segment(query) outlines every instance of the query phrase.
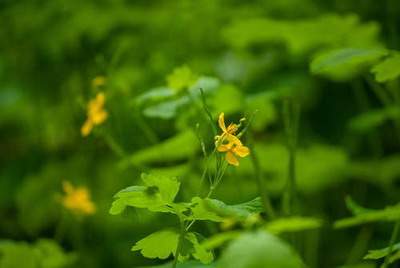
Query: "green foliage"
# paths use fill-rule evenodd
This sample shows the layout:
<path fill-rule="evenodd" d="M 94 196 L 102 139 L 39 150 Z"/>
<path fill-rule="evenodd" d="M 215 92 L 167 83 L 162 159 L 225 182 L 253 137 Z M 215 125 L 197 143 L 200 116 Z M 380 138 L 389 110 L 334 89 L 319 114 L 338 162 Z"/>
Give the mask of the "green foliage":
<path fill-rule="evenodd" d="M 363 259 L 371 259 L 375 260 L 377 259 L 381 259 L 385 257 L 389 254 L 389 249 L 390 248 L 386 247 L 385 248 L 373 250 L 369 250 L 367 255 L 363 257 L 365 258 Z M 400 243 L 393 245 L 392 250 L 392 251 L 396 251 L 400 250 Z"/>
<path fill-rule="evenodd" d="M 197 79 L 196 75 L 193 74 L 189 67 L 185 66 L 181 66 L 183 67 L 176 68 L 171 74 L 167 76 L 167 83 L 168 87 L 177 91 L 180 91 L 186 88 L 190 88 L 196 81 Z"/>
<path fill-rule="evenodd" d="M 110 213 L 114 215 L 119 214 L 128 206 L 140 208 L 145 208 L 151 211 L 164 212 L 175 212 L 171 206 L 179 190 L 180 184 L 176 178 L 158 176 L 142 173 L 141 178 L 145 186 L 132 186 L 122 190 L 115 195 L 116 200 L 114 201 L 110 210 Z"/>
<path fill-rule="evenodd" d="M 297 151 L 297 183 L 299 191 L 306 193 L 310 193 L 317 192 L 342 182 L 347 171 L 349 163 L 347 153 L 343 149 L 336 147 L 320 144 L 315 144 L 307 148 L 299 148 Z M 262 165 L 263 170 L 267 174 L 271 174 L 272 179 L 266 182 L 268 189 L 274 193 L 278 193 L 284 188 L 287 176 L 287 167 L 288 155 L 285 145 L 271 143 L 269 144 L 258 144 L 255 149 Z M 251 166 L 244 163 L 239 172 L 246 174 L 251 174 Z"/>
<path fill-rule="evenodd" d="M 383 109 L 377 110 L 371 110 L 363 114 L 357 116 L 350 121 L 349 124 L 350 129 L 359 132 L 364 133 L 381 126 L 386 122 L 390 120 L 396 120 L 400 119 L 400 107 L 388 107 Z"/>
<path fill-rule="evenodd" d="M 197 139 L 195 135 L 192 131 L 185 131 L 158 144 L 138 151 L 132 155 L 123 160 L 121 164 L 122 166 L 126 166 L 130 164 L 136 165 L 145 164 L 153 162 L 169 161 L 173 161 L 185 159 L 191 156 L 196 153 L 199 149 L 198 143 Z"/>
<path fill-rule="evenodd" d="M 400 220 L 400 205 L 398 204 L 393 206 L 389 206 L 381 210 L 365 210 L 361 213 L 355 215 L 355 216 L 339 220 L 334 223 L 334 227 L 339 229 L 341 228 L 345 228 L 373 222 L 390 221 L 388 222 Z"/>
<path fill-rule="evenodd" d="M 301 231 L 317 229 L 321 227 L 323 222 L 319 219 L 307 217 L 288 217 L 290 218 L 285 218 L 277 219 L 267 223 L 264 228 L 271 233 L 277 235 L 283 233 L 297 232 Z"/>
<path fill-rule="evenodd" d="M 262 199 L 258 197 L 248 202 L 232 205 L 228 205 L 221 201 L 216 199 L 207 199 L 205 200 L 207 208 L 212 211 L 213 211 L 218 215 L 222 217 L 228 218 L 232 218 L 240 220 L 246 220 L 251 214 L 263 212 L 263 206 L 261 200 Z"/>
<path fill-rule="evenodd" d="M 372 49 L 350 48 L 340 48 L 321 53 L 314 58 L 310 66 L 312 73 L 328 77 L 334 80 L 341 81 L 349 80 L 365 72 L 376 62 L 387 54 L 387 51 L 383 49 Z"/>
<path fill-rule="evenodd" d="M 190 206 L 191 213 L 188 217 L 189 220 L 208 220 L 216 222 L 219 222 L 223 220 L 223 218 L 219 216 L 219 215 L 209 208 L 208 203 L 208 199 L 202 199 L 199 197 L 195 197 L 193 198 L 192 199 L 192 203 Z"/>
<path fill-rule="evenodd" d="M 335 15 L 324 15 L 315 18 L 292 21 L 277 20 L 262 18 L 254 18 L 246 20 L 239 20 L 228 27 L 224 32 L 224 36 L 227 41 L 234 46 L 241 48 L 249 46 L 253 44 L 272 43 L 283 42 L 291 54 L 300 54 L 307 53 L 317 48 L 325 47 L 353 45 L 356 46 L 373 46 L 377 44 L 377 35 L 379 32 L 379 28 L 376 23 L 361 24 L 358 17 L 354 15 L 341 16 Z M 327 29 L 330 30 L 329 34 L 326 33 Z M 258 30 L 263 28 L 263 31 Z"/>
<path fill-rule="evenodd" d="M 396 78 L 400 75 L 400 55 L 396 53 L 396 54 L 390 56 L 386 58 L 386 59 L 379 63 L 374 66 L 371 71 L 375 74 L 375 77 L 376 81 L 381 82 L 386 82 L 392 80 Z"/>
<path fill-rule="evenodd" d="M 59 245 L 52 240 L 42 239 L 31 245 L 24 242 L 16 242 L 5 240 L 0 241 L 0 267 L 5 268 L 14 268 L 18 267 L 35 268 L 64 268 L 68 267 L 75 262 L 76 256 L 71 253 L 65 253 Z"/>
<path fill-rule="evenodd" d="M 174 254 L 178 244 L 179 237 L 179 233 L 169 230 L 163 230 L 151 234 L 143 239 L 138 241 L 131 249 L 133 251 L 141 250 L 140 251 L 142 255 L 148 258 L 157 258 L 164 259 L 168 258 L 172 254 Z"/>
<path fill-rule="evenodd" d="M 231 242 L 226 250 L 221 257 L 221 259 L 217 266 L 218 267 L 254 268 L 265 267 L 298 268 L 303 266 L 302 261 L 286 243 L 280 239 L 266 232 L 259 231 L 255 233 L 244 233 L 235 240 Z"/>
<path fill-rule="evenodd" d="M 178 245 L 179 238 L 179 234 L 171 230 L 163 230 L 154 233 L 146 237 L 139 241 L 132 247 L 131 251 L 136 251 L 140 250 L 142 255 L 148 258 L 155 258 L 164 259 L 168 258 L 171 254 L 175 256 L 176 249 Z M 183 252 L 180 256 L 180 260 L 182 261 L 186 259 L 191 255 L 196 259 L 200 261 L 205 264 L 212 262 L 213 258 L 213 254 L 202 246 L 199 242 L 197 237 L 194 233 L 188 232 L 190 233 L 186 233 L 184 238 L 185 242 L 183 243 L 184 247 Z"/>

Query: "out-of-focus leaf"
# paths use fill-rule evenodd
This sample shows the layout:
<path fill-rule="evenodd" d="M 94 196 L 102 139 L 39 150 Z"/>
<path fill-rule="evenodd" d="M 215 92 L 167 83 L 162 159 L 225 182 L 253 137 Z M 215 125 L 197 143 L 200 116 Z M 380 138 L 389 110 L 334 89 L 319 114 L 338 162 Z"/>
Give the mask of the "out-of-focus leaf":
<path fill-rule="evenodd" d="M 188 216 L 188 220 L 208 220 L 218 222 L 222 222 L 223 218 L 213 211 L 209 209 L 207 202 L 203 199 L 199 197 L 194 197 L 193 199 L 192 197 L 191 211 L 191 215 Z"/>
<path fill-rule="evenodd" d="M 349 196 L 347 196 L 346 199 L 345 198 L 347 208 L 351 211 L 353 215 L 358 215 L 370 212 L 372 212 L 377 211 L 371 209 L 365 208 L 359 205 Z"/>
<path fill-rule="evenodd" d="M 214 249 L 219 247 L 231 240 L 232 240 L 239 236 L 242 233 L 239 231 L 230 231 L 228 232 L 218 233 L 209 238 L 208 238 L 204 241 L 202 243 L 203 246 L 208 249 Z"/>
<path fill-rule="evenodd" d="M 187 66 L 183 66 L 173 70 L 171 74 L 167 76 L 167 83 L 168 87 L 176 91 L 180 91 L 186 88 L 190 88 L 196 81 L 197 80 L 197 76 L 196 75 L 192 73 L 191 69 Z"/>
<path fill-rule="evenodd" d="M 304 266 L 301 260 L 289 245 L 277 237 L 266 232 L 259 231 L 254 233 L 244 233 L 232 242 L 222 254 L 221 258 L 216 267 L 224 268 L 226 267 L 245 268 L 276 267 L 285 268 L 300 268 Z"/>
<path fill-rule="evenodd" d="M 172 204 L 179 190 L 180 184 L 175 177 L 167 177 L 151 175 L 143 173 L 141 176 L 142 181 L 144 182 L 144 186 L 132 186 L 122 190 L 115 195 L 116 200 L 114 201 L 110 210 L 110 213 L 114 215 L 119 214 L 128 206 L 140 208 L 146 208 L 151 211 L 166 212 L 174 212 L 170 205 Z"/>
<path fill-rule="evenodd" d="M 389 253 L 389 247 L 387 247 L 385 248 L 373 250 L 369 250 L 367 254 L 367 255 L 364 256 L 364 259 L 375 259 L 373 260 L 380 259 L 386 257 Z M 399 250 L 400 250 L 400 243 L 396 243 L 398 244 L 394 244 L 392 248 L 392 252 Z"/>
<path fill-rule="evenodd" d="M 291 217 L 289 218 L 283 218 L 275 220 L 268 222 L 265 226 L 266 230 L 274 234 L 278 234 L 290 232 L 297 232 L 301 231 L 317 229 L 321 227 L 323 222 L 319 219 L 306 217 Z"/>
<path fill-rule="evenodd" d="M 371 110 L 354 118 L 349 122 L 349 126 L 352 130 L 360 132 L 366 132 L 378 127 L 382 125 L 389 120 L 396 120 L 400 118 L 400 107 L 389 107 L 384 109 L 376 110 Z"/>
<path fill-rule="evenodd" d="M 216 267 L 214 263 L 208 264 L 203 264 L 197 261 L 186 261 L 183 263 L 179 263 L 177 264 L 177 268 L 214 268 Z M 152 266 L 145 266 L 139 268 L 171 268 L 172 266 L 172 261 L 171 263 L 167 263 L 162 265 Z"/>
<path fill-rule="evenodd" d="M 348 163 L 348 157 L 345 151 L 338 147 L 331 146 L 320 144 L 315 144 L 307 148 L 298 148 L 297 153 L 296 169 L 297 175 L 297 186 L 299 190 L 304 193 L 314 193 L 337 184 L 343 181 L 347 173 Z M 255 148 L 265 173 L 269 178 L 266 182 L 268 188 L 271 193 L 280 193 L 284 188 L 287 177 L 287 169 L 288 157 L 287 148 L 281 144 L 258 144 Z M 242 161 L 238 172 L 243 172 L 243 174 L 252 174 L 252 167 L 250 161 Z"/>
<path fill-rule="evenodd" d="M 156 104 L 147 108 L 145 108 L 143 112 L 145 116 L 166 119 L 170 119 L 176 116 L 180 108 L 185 105 L 189 102 L 189 98 L 185 96 L 178 99 L 166 101 L 158 104 Z"/>
<path fill-rule="evenodd" d="M 216 199 L 206 199 L 205 202 L 208 209 L 214 212 L 218 215 L 222 217 L 237 218 L 235 219 L 243 220 L 247 219 L 251 215 L 255 213 L 259 213 L 263 211 L 263 206 L 260 198 L 258 197 L 250 201 L 244 203 L 233 205 L 228 205 L 221 201 Z"/>
<path fill-rule="evenodd" d="M 325 76 L 334 80 L 341 81 L 349 80 L 367 70 L 372 65 L 387 54 L 387 51 L 383 49 L 374 49 L 366 48 L 368 49 L 356 48 L 341 48 L 328 51 L 320 54 L 314 58 L 310 65 L 311 71 L 314 74 Z"/>
<path fill-rule="evenodd" d="M 400 54 L 394 54 L 383 61 L 375 65 L 371 70 L 375 75 L 376 82 L 377 81 L 383 83 L 394 79 L 400 76 Z"/>
<path fill-rule="evenodd" d="M 338 220 L 334 223 L 334 227 L 339 229 L 341 228 L 345 228 L 373 222 L 389 221 L 395 221 L 400 219 L 400 204 L 398 204 L 393 206 L 389 206 L 384 209 L 367 212 L 360 214 L 347 218 Z"/>
<path fill-rule="evenodd" d="M 175 136 L 164 141 L 156 145 L 148 147 L 133 154 L 133 155 L 122 161 L 121 165 L 124 166 L 131 164 L 138 165 L 144 164 L 148 164 L 154 162 L 164 162 L 182 160 L 188 158 L 197 152 L 199 148 L 197 138 L 195 134 L 191 131 L 186 131 L 180 133 Z"/>
<path fill-rule="evenodd" d="M 156 91 L 153 91 L 147 94 L 142 95 L 138 101 L 143 102 L 146 100 L 152 103 L 144 106 L 143 112 L 145 116 L 150 117 L 165 119 L 171 119 L 177 116 L 181 110 L 182 111 L 189 106 L 192 101 L 198 99 L 200 96 L 200 89 L 202 89 L 205 94 L 208 94 L 215 91 L 219 85 L 219 80 L 215 78 L 211 77 L 201 77 L 193 82 L 190 87 L 186 88 L 188 92 L 181 94 L 178 92 L 174 92 L 174 90 L 170 88 L 161 88 Z M 168 90 L 174 94 L 169 96 Z"/>
<path fill-rule="evenodd" d="M 229 114 L 237 112 L 243 107 L 243 102 L 244 98 L 242 93 L 235 87 L 231 85 L 222 85 L 224 86 L 220 87 L 213 97 L 212 102 L 215 111 L 219 113 L 223 111 L 225 114 Z"/>
<path fill-rule="evenodd" d="M 252 129 L 259 131 L 263 130 L 267 126 L 276 121 L 278 116 L 275 105 L 272 102 L 269 96 L 264 93 L 260 93 L 262 94 L 258 94 L 250 95 L 246 100 L 246 109 L 248 114 L 252 114 L 253 112 L 258 111 L 255 116 L 251 124 Z"/>
<path fill-rule="evenodd" d="M 397 179 L 400 174 L 400 157 L 399 153 L 394 155 L 388 156 L 378 160 L 370 160 L 360 161 L 352 163 L 349 167 L 349 173 L 354 177 L 368 181 L 369 183 L 376 184 L 376 186 L 381 187 L 386 185 L 390 185 L 393 181 Z"/>
<path fill-rule="evenodd" d="M 18 267 L 35 268 L 39 267 L 42 268 L 65 268 L 70 266 L 76 260 L 76 256 L 74 254 L 66 253 L 63 250 L 58 244 L 51 240 L 43 239 L 31 245 L 24 242 L 17 242 L 6 240 L 0 241 L 0 267 L 5 268 L 14 268 Z"/>
<path fill-rule="evenodd" d="M 175 254 L 176 249 L 178 244 L 179 236 L 177 232 L 170 230 L 164 230 L 153 233 L 142 239 L 135 244 L 130 250 L 135 251 L 140 250 L 141 254 L 148 258 L 155 258 L 164 259 L 168 258 L 171 254 Z"/>
<path fill-rule="evenodd" d="M 378 45 L 378 38 L 379 28 L 376 23 L 369 23 L 361 24 L 358 17 L 354 15 L 341 16 L 335 15 L 325 15 L 315 18 L 294 21 L 290 20 L 277 20 L 262 18 L 254 18 L 246 20 L 239 20 L 234 23 L 224 30 L 223 34 L 228 43 L 235 47 L 244 48 L 255 44 L 274 43 L 283 43 L 292 54 L 301 54 L 309 52 L 316 48 L 338 46 L 346 46 L 350 45 L 358 47 L 373 47 Z M 330 29 L 328 35 L 326 29 Z"/>
<path fill-rule="evenodd" d="M 155 88 L 148 91 L 147 91 L 141 95 L 139 95 L 135 100 L 136 105 L 140 105 L 144 104 L 148 102 L 155 102 L 170 98 L 174 96 L 175 94 L 176 93 L 169 88 L 167 87 L 158 87 L 160 88 Z"/>

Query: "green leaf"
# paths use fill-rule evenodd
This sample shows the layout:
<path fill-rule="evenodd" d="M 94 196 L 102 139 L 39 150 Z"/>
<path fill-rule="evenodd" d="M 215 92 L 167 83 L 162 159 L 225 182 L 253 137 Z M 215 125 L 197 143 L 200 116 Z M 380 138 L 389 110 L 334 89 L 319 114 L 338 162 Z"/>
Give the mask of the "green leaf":
<path fill-rule="evenodd" d="M 375 77 L 376 81 L 381 82 L 386 82 L 394 79 L 400 76 L 400 54 L 394 54 L 383 61 L 377 64 L 373 67 L 371 71 L 375 74 Z"/>
<path fill-rule="evenodd" d="M 144 183 L 144 186 L 134 186 L 128 187 L 122 190 L 115 195 L 116 200 L 114 201 L 110 210 L 110 214 L 114 215 L 119 214 L 128 206 L 140 208 L 146 208 L 151 211 L 160 212 L 170 212 L 175 213 L 171 205 L 173 202 L 179 190 L 180 184 L 175 177 L 169 177 L 159 176 L 142 173 L 141 178 Z"/>
<path fill-rule="evenodd" d="M 220 222 L 224 219 L 218 215 L 213 211 L 209 209 L 208 204 L 206 200 L 199 197 L 194 197 L 190 206 L 191 213 L 187 218 L 187 220 L 207 220 L 216 222 Z"/>
<path fill-rule="evenodd" d="M 307 194 L 311 194 L 336 185 L 344 180 L 348 169 L 349 160 L 346 151 L 341 148 L 322 144 L 316 144 L 305 148 L 298 148 L 296 165 L 297 167 L 297 185 L 300 192 Z M 264 144 L 260 143 L 255 145 L 255 150 L 259 158 L 263 170 L 266 174 L 270 174 L 270 179 L 266 181 L 267 189 L 273 194 L 279 194 L 284 189 L 288 174 L 287 164 L 289 158 L 287 149 L 284 145 L 275 143 Z M 244 159 L 238 171 L 243 176 L 249 176 L 253 171 L 251 163 L 248 159 Z M 233 187 L 237 187 L 235 184 Z"/>
<path fill-rule="evenodd" d="M 250 96 L 246 99 L 246 110 L 248 114 L 252 114 L 254 111 L 258 111 L 253 120 L 251 124 L 251 128 L 257 131 L 261 131 L 266 127 L 277 121 L 278 115 L 276 108 L 271 99 L 270 95 L 269 95 L 264 92 L 259 94 L 254 94 Z"/>
<path fill-rule="evenodd" d="M 197 261 L 185 261 L 187 262 L 177 264 L 177 268 L 214 268 L 216 267 L 215 264 L 203 264 Z M 171 268 L 173 263 L 171 262 L 161 265 L 153 266 L 145 266 L 139 268 Z"/>
<path fill-rule="evenodd" d="M 216 199 L 206 199 L 205 202 L 208 209 L 214 212 L 221 217 L 226 217 L 235 218 L 241 220 L 245 220 L 251 215 L 255 213 L 259 213 L 263 211 L 263 207 L 261 199 L 258 197 L 250 201 L 244 203 L 233 205 L 228 205 L 221 201 Z"/>
<path fill-rule="evenodd" d="M 218 112 L 218 113 L 223 111 L 226 114 L 231 114 L 237 112 L 239 112 L 243 106 L 244 97 L 242 93 L 239 89 L 232 85 L 222 85 L 215 94 L 212 99 L 212 105 L 214 109 L 212 109 Z"/>
<path fill-rule="evenodd" d="M 385 247 L 385 248 L 373 250 L 369 250 L 367 255 L 363 257 L 365 258 L 363 259 L 375 259 L 373 260 L 380 259 L 386 257 L 389 253 L 389 247 Z M 399 250 L 400 250 L 400 243 L 396 243 L 398 244 L 394 244 L 392 248 L 392 252 Z"/>
<path fill-rule="evenodd" d="M 379 25 L 376 23 L 360 23 L 359 18 L 355 15 L 348 15 L 344 16 L 323 14 L 322 16 L 311 18 L 294 20 L 277 20 L 265 18 L 253 18 L 245 20 L 241 18 L 235 21 L 223 31 L 223 36 L 228 43 L 235 47 L 241 48 L 250 47 L 253 45 L 282 43 L 288 50 L 291 54 L 298 55 L 309 53 L 316 49 L 336 46 L 374 47 L 379 45 L 378 39 L 379 35 Z M 326 33 L 329 28 L 329 34 Z"/>
<path fill-rule="evenodd" d="M 400 175 L 400 154 L 396 154 L 376 160 L 368 160 L 360 161 L 352 163 L 349 169 L 349 172 L 352 177 L 356 177 L 365 180 L 369 183 L 376 185 L 378 187 L 383 187 L 390 186 Z"/>
<path fill-rule="evenodd" d="M 175 161 L 179 160 L 186 159 L 195 154 L 199 149 L 197 137 L 191 130 L 182 132 L 156 145 L 148 147 L 135 153 L 131 156 L 125 159 L 121 162 L 121 166 L 125 167 L 131 164 L 135 165 L 150 164 L 148 163 L 158 162 Z"/>
<path fill-rule="evenodd" d="M 359 132 L 364 133 L 381 126 L 389 120 L 395 120 L 400 118 L 400 107 L 387 107 L 387 108 L 376 110 L 371 110 L 365 113 L 352 118 L 349 124 L 350 129 Z"/>
<path fill-rule="evenodd" d="M 170 255 L 175 253 L 178 243 L 179 238 L 179 234 L 174 231 L 170 230 L 163 230 L 154 233 L 144 238 L 136 243 L 131 249 L 132 251 L 136 251 L 140 250 L 141 253 L 144 257 L 151 258 L 167 259 Z"/>
<path fill-rule="evenodd" d="M 350 48 L 341 48 L 319 54 L 311 63 L 310 67 L 313 74 L 325 76 L 334 80 L 341 81 L 349 80 L 367 70 L 374 63 L 387 54 L 387 51 L 382 49 L 372 49 Z"/>
<path fill-rule="evenodd" d="M 143 110 L 143 114 L 148 117 L 158 118 L 165 119 L 170 119 L 174 117 L 178 114 L 179 109 L 181 108 L 189 102 L 189 100 L 187 97 L 183 97 L 178 99 L 162 102 L 146 108 Z"/>
<path fill-rule="evenodd" d="M 25 242 L 18 242 L 7 240 L 0 241 L 0 267 L 5 268 L 14 268 L 18 267 L 31 268 L 63 268 L 68 267 L 76 261 L 76 257 L 74 254 L 66 253 L 63 250 L 54 240 L 43 239 L 38 241 L 34 244 L 29 244 Z"/>
<path fill-rule="evenodd" d="M 164 259 L 168 258 L 171 254 L 174 255 L 175 254 L 179 239 L 179 234 L 172 230 L 163 230 L 154 233 L 146 237 L 139 241 L 133 246 L 131 250 L 134 251 L 140 250 L 141 254 L 145 257 L 150 258 L 155 258 Z M 196 234 L 190 232 L 185 234 L 185 237 L 183 241 L 182 249 L 180 253 L 180 261 L 185 260 L 191 256 L 205 264 L 211 263 L 214 258 L 212 252 L 207 249 L 202 245 L 200 244 Z"/>
<path fill-rule="evenodd" d="M 178 92 L 184 89 L 188 89 L 189 88 L 195 83 L 197 79 L 197 75 L 193 74 L 191 70 L 187 65 L 174 69 L 172 73 L 167 76 L 167 83 L 168 87 Z"/>
<path fill-rule="evenodd" d="M 212 252 L 207 249 L 201 244 L 200 244 L 196 235 L 197 234 L 191 233 L 187 233 L 185 237 L 185 239 L 186 239 L 192 243 L 193 247 L 193 249 L 192 256 L 196 259 L 200 261 L 204 264 L 208 264 L 212 262 L 214 258 Z"/>
<path fill-rule="evenodd" d="M 377 210 L 368 209 L 363 207 L 359 205 L 349 196 L 347 196 L 345 200 L 347 208 L 351 211 L 353 215 L 358 215 L 370 212 L 373 212 Z"/>
<path fill-rule="evenodd" d="M 227 242 L 236 238 L 241 234 L 241 231 L 230 231 L 228 232 L 218 233 L 209 238 L 202 242 L 202 245 L 207 249 L 213 249 L 217 248 L 221 246 Z"/>
<path fill-rule="evenodd" d="M 373 222 L 388 221 L 395 221 L 400 219 L 400 204 L 395 205 L 387 207 L 381 210 L 376 210 L 359 214 L 355 216 L 339 220 L 334 223 L 334 228 L 345 228 L 359 225 Z"/>
<path fill-rule="evenodd" d="M 321 227 L 323 222 L 319 219 L 306 217 L 291 217 L 289 218 L 283 218 L 274 220 L 269 222 L 265 225 L 265 229 L 270 232 L 274 234 L 278 234 L 290 232 L 296 232 L 308 230 L 317 229 Z"/>
<path fill-rule="evenodd" d="M 231 243 L 223 253 L 217 267 L 224 268 L 228 267 L 243 268 L 277 267 L 282 268 L 299 268 L 304 266 L 300 258 L 289 245 L 277 237 L 266 232 L 259 231 L 252 233 L 244 233 Z"/>

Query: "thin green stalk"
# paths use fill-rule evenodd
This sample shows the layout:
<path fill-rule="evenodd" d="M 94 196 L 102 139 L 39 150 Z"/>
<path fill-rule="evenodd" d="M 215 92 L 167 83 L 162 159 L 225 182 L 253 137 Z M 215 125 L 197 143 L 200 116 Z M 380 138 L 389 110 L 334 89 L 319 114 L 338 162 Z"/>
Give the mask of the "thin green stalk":
<path fill-rule="evenodd" d="M 105 141 L 109 147 L 118 157 L 122 157 L 125 156 L 125 153 L 121 146 L 120 146 L 112 136 L 106 133 L 103 133 L 103 137 Z"/>
<path fill-rule="evenodd" d="M 156 144 L 160 141 L 159 140 L 155 132 L 147 123 L 143 118 L 138 109 L 139 108 L 136 108 L 134 114 L 136 122 L 138 126 L 139 127 L 146 138 L 151 144 Z"/>
<path fill-rule="evenodd" d="M 172 267 L 172 268 L 176 268 L 178 261 L 179 257 L 182 247 L 184 238 L 186 233 L 186 229 L 184 221 L 181 218 L 180 221 L 180 231 L 178 243 L 175 253 L 175 256 L 174 261 Z"/>
<path fill-rule="evenodd" d="M 268 196 L 264 180 L 262 171 L 261 169 L 259 160 L 255 151 L 252 145 L 250 143 L 249 146 L 251 152 L 250 155 L 255 175 L 259 191 L 265 211 L 269 219 L 273 219 L 276 217 L 274 209 Z"/>
<path fill-rule="evenodd" d="M 395 224 L 395 225 L 392 232 L 390 241 L 388 249 L 388 253 L 385 258 L 384 263 L 382 266 L 382 268 L 387 268 L 389 264 L 390 257 L 393 249 L 393 247 L 397 239 L 400 228 L 400 221 L 397 221 Z"/>
<path fill-rule="evenodd" d="M 296 156 L 297 142 L 298 128 L 300 112 L 300 105 L 292 99 L 288 99 L 284 101 L 283 109 L 283 113 L 287 144 L 287 148 L 289 156 L 288 169 L 288 178 L 285 191 L 283 198 L 283 207 L 285 214 L 290 215 L 292 214 L 296 199 L 297 199 L 296 194 Z"/>
<path fill-rule="evenodd" d="M 214 120 L 210 111 L 207 105 L 205 96 L 204 92 L 202 88 L 200 88 L 201 100 L 202 100 L 203 108 L 208 118 L 208 120 L 213 131 L 214 136 L 217 135 L 217 127 L 215 125 Z"/>

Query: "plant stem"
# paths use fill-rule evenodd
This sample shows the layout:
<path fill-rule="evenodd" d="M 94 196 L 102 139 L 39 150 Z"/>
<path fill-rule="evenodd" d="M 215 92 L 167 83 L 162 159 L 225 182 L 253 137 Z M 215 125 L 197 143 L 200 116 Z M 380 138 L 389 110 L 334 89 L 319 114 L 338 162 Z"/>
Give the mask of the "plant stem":
<path fill-rule="evenodd" d="M 258 187 L 265 211 L 269 219 L 271 219 L 275 218 L 275 213 L 273 207 L 269 198 L 267 194 L 267 192 L 264 180 L 263 174 L 261 169 L 259 160 L 255 151 L 251 143 L 249 145 L 251 153 L 250 155 Z"/>
<path fill-rule="evenodd" d="M 288 169 L 288 178 L 285 191 L 283 198 L 283 209 L 286 215 L 291 215 L 293 212 L 293 208 L 295 203 L 296 197 L 296 156 L 297 142 L 298 128 L 300 112 L 300 105 L 292 99 L 285 99 L 283 107 L 283 113 L 284 121 L 287 143 L 287 147 L 289 156 Z"/>
<path fill-rule="evenodd" d="M 175 258 L 173 263 L 172 268 L 176 268 L 177 266 L 178 261 L 179 257 L 182 247 L 183 242 L 186 232 L 186 228 L 183 220 L 181 218 L 180 221 L 180 231 L 178 243 L 175 254 Z"/>
<path fill-rule="evenodd" d="M 105 141 L 111 150 L 119 157 L 123 157 L 125 154 L 124 150 L 122 148 L 116 141 L 112 136 L 105 132 L 103 132 L 103 137 Z"/>
<path fill-rule="evenodd" d="M 395 225 L 392 232 L 390 242 L 389 241 L 388 253 L 385 258 L 384 263 L 382 266 L 382 268 L 387 268 L 389 264 L 390 256 L 392 252 L 393 248 L 394 245 L 398 236 L 399 231 L 400 227 L 400 221 L 397 221 L 395 224 Z"/>

